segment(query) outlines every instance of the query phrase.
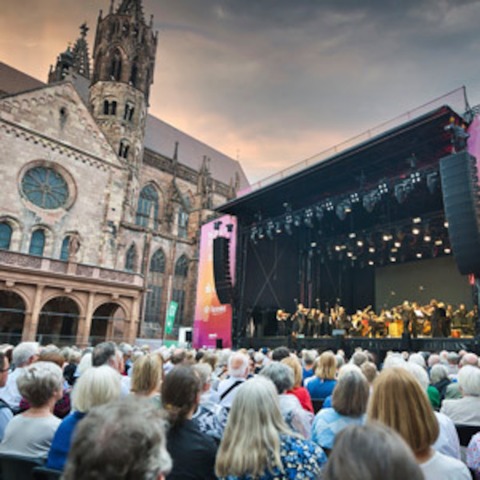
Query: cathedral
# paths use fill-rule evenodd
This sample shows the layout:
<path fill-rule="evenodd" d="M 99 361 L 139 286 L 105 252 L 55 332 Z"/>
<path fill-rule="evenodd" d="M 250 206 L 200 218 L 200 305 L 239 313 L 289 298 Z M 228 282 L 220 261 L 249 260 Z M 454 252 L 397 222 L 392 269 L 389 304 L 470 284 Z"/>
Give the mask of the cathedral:
<path fill-rule="evenodd" d="M 202 224 L 212 218 L 214 208 L 236 196 L 236 192 L 249 184 L 239 163 L 148 113 L 149 98 L 152 93 L 157 42 L 152 17 L 146 22 L 141 0 L 122 0 L 116 7 L 112 1 L 108 14 L 99 13 L 91 59 L 87 39 L 88 27 L 82 24 L 78 40 L 59 56 L 49 72 L 47 85 L 0 62 L 0 134 L 2 194 L 0 198 L 0 342 L 16 343 L 21 340 L 38 340 L 45 343 L 88 345 L 107 340 L 134 342 L 137 337 L 176 339 L 179 328 L 193 325 L 198 261 L 199 231 Z M 165 325 L 167 310 L 173 304 L 176 308 L 173 325 Z"/>

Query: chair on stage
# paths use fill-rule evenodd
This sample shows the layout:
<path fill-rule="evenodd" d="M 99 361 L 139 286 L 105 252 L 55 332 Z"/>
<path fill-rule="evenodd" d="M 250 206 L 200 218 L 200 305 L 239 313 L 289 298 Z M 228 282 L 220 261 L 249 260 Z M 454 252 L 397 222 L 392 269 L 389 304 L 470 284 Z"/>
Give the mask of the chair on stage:
<path fill-rule="evenodd" d="M 30 457 L 12 454 L 0 453 L 0 476 L 1 480 L 32 480 L 32 472 L 35 467 L 43 465 L 45 459 L 36 457 Z"/>
<path fill-rule="evenodd" d="M 62 471 L 49 468 L 42 466 L 38 466 L 40 467 L 35 467 L 33 470 L 33 480 L 58 480 L 60 479 L 63 472 Z"/>
<path fill-rule="evenodd" d="M 324 400 L 323 399 L 312 399 L 312 403 L 315 415 L 322 407 L 324 402 Z"/>

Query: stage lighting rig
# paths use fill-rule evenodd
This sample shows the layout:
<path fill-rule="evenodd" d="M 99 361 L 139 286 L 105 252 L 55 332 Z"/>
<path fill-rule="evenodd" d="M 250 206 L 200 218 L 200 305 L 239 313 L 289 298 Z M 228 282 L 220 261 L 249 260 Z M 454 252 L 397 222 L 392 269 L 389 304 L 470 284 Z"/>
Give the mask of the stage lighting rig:
<path fill-rule="evenodd" d="M 315 208 L 315 215 L 317 219 L 319 222 L 323 219 L 324 213 L 324 211 L 321 205 L 316 205 Z"/>

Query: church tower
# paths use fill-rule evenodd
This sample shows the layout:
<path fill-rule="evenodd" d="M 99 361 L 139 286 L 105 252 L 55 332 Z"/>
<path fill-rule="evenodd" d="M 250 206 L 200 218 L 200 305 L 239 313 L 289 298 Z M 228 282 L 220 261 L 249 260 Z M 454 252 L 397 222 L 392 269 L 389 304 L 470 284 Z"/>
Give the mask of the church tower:
<path fill-rule="evenodd" d="M 104 19 L 100 10 L 93 53 L 93 71 L 91 82 L 89 102 L 92 114 L 117 154 L 130 171 L 130 182 L 138 177 L 138 171 L 142 162 L 145 128 L 150 87 L 153 82 L 153 78 L 157 41 L 157 34 L 153 32 L 153 16 L 148 26 L 145 22 L 141 0 L 122 0 L 116 11 L 112 0 L 109 13 Z M 130 185 L 129 191 L 135 190 L 135 185 Z"/>

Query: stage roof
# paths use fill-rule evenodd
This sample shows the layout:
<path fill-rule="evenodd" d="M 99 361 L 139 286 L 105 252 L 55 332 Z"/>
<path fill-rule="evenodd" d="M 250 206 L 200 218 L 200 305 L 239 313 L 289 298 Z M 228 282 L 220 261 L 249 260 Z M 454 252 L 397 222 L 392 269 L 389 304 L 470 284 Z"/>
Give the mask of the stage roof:
<path fill-rule="evenodd" d="M 445 129 L 452 119 L 461 124 L 462 119 L 450 106 L 444 105 L 386 131 L 291 175 L 222 205 L 216 211 L 237 216 L 241 224 L 246 225 L 284 215 L 287 208 L 294 212 L 339 196 L 352 193 L 362 194 L 369 191 L 383 181 L 395 181 L 416 171 L 431 168 L 437 168 L 439 159 L 451 152 L 451 136 Z"/>

